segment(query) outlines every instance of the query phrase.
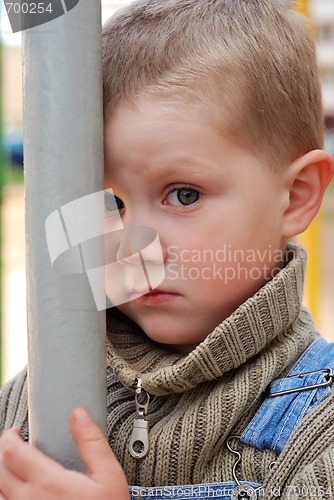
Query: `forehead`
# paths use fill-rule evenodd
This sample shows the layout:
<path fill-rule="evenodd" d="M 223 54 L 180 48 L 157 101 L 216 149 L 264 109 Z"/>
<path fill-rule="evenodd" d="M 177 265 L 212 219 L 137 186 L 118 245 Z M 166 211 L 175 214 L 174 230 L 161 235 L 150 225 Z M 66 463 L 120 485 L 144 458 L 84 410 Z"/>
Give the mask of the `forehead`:
<path fill-rule="evenodd" d="M 207 116 L 202 114 L 198 106 L 184 105 L 170 101 L 148 98 L 140 99 L 135 106 L 126 102 L 121 104 L 112 115 L 107 118 L 105 124 L 105 175 L 107 181 L 122 182 L 128 177 L 132 179 L 140 177 L 149 181 L 160 177 L 173 182 L 179 182 L 189 178 L 194 184 L 198 180 L 202 180 L 204 175 L 209 179 L 223 179 L 231 176 L 237 167 L 245 165 L 246 169 L 242 175 L 251 175 L 253 169 L 261 168 L 260 175 L 267 176 L 270 169 L 255 153 L 239 143 L 217 127 Z"/>
<path fill-rule="evenodd" d="M 125 133 L 128 140 L 146 142 L 150 139 L 149 131 L 154 136 L 154 140 L 159 140 L 159 143 L 167 142 L 174 131 L 177 133 L 181 132 L 185 134 L 189 125 L 203 129 L 214 126 L 200 111 L 196 106 L 192 105 L 182 104 L 164 99 L 150 98 L 142 98 L 135 104 L 131 104 L 127 102 L 121 103 L 111 115 L 106 119 L 105 126 L 105 134 L 107 139 L 112 141 L 115 136 L 119 141 Z"/>
<path fill-rule="evenodd" d="M 143 160 L 151 159 L 157 168 L 161 165 L 170 164 L 172 169 L 176 169 L 175 164 L 185 166 L 194 166 L 194 160 L 202 156 L 202 162 L 210 157 L 210 151 L 214 154 L 217 148 L 221 146 L 223 138 L 221 132 L 204 116 L 200 112 L 197 106 L 185 105 L 181 106 L 177 103 L 164 100 L 152 99 L 143 99 L 135 106 L 125 103 L 121 104 L 112 115 L 105 120 L 105 154 L 107 163 L 127 165 L 128 162 L 141 164 Z M 210 142 L 210 147 L 206 145 Z"/>

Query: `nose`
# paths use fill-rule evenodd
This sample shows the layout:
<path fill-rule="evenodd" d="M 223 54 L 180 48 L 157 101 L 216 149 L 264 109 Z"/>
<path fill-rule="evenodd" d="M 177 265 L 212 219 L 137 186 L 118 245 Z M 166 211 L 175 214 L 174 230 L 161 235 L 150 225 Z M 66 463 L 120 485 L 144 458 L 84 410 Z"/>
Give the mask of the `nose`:
<path fill-rule="evenodd" d="M 134 247 L 135 241 L 131 241 L 132 237 L 131 239 L 131 232 L 130 228 L 125 228 L 120 231 L 119 240 L 119 244 L 116 256 L 117 261 L 131 264 L 136 263 L 137 259 L 135 257 L 136 251 Z"/>
<path fill-rule="evenodd" d="M 130 259 L 128 263 L 132 263 L 130 256 L 140 251 L 145 248 L 146 258 L 152 262 L 157 261 L 157 249 L 152 243 L 155 238 L 158 237 L 159 245 L 159 255 L 158 259 L 160 263 L 162 253 L 163 262 L 167 261 L 167 246 L 165 243 L 165 229 L 159 215 L 152 207 L 141 204 L 139 208 L 138 206 L 132 207 L 128 206 L 125 213 L 122 217 L 122 221 L 124 229 L 119 240 L 119 248 L 117 258 L 126 259 Z"/>
<path fill-rule="evenodd" d="M 153 228 L 143 226 L 125 227 L 121 232 L 119 244 L 116 256 L 117 266 L 122 269 L 121 273 L 131 281 L 133 289 L 139 290 L 142 285 L 143 279 L 146 287 L 146 292 L 159 286 L 165 277 L 164 259 L 159 237 L 157 233 Z"/>
<path fill-rule="evenodd" d="M 127 226 L 119 232 L 119 241 L 116 256 L 117 261 L 128 264 L 138 265 L 138 259 L 143 259 L 147 262 L 161 265 L 160 264 L 164 262 L 163 253 L 158 232 L 151 227 L 145 226 Z"/>

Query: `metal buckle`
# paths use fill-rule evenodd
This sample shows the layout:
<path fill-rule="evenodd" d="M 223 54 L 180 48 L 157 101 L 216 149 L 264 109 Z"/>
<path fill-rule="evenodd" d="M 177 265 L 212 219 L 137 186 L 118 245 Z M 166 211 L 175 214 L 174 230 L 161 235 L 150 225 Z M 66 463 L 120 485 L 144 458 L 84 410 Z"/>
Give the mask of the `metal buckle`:
<path fill-rule="evenodd" d="M 297 392 L 301 392 L 306 390 L 310 390 L 331 385 L 334 379 L 334 373 L 331 369 L 327 368 L 319 370 L 307 372 L 289 376 L 276 379 L 277 380 L 283 380 L 287 378 L 301 378 L 307 375 L 310 375 L 316 373 L 326 373 L 325 377 L 326 381 L 311 385 L 307 386 L 303 386 L 299 388 L 296 388 L 279 391 L 273 393 L 269 393 L 269 397 L 274 397 L 280 395 L 284 395 L 293 393 Z"/>

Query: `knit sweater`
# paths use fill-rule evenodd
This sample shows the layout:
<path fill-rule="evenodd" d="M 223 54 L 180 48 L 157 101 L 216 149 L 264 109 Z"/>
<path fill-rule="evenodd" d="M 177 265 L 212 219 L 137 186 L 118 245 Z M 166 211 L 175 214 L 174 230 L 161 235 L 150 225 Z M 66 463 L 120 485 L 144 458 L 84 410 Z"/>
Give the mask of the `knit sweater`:
<path fill-rule="evenodd" d="M 130 485 L 151 486 L 208 483 L 233 480 L 232 471 L 236 456 L 226 448 L 226 439 L 232 435 L 240 435 L 264 399 L 264 392 L 271 381 L 285 374 L 306 348 L 318 335 L 309 314 L 301 305 L 306 255 L 300 247 L 290 246 L 288 263 L 276 276 L 243 304 L 188 355 L 175 354 L 154 343 L 132 322 L 114 309 L 107 315 L 107 375 L 108 439 L 125 471 Z M 306 416 L 291 437 L 283 452 L 278 457 L 272 450 L 261 450 L 238 442 L 237 447 L 241 454 L 241 461 L 237 471 L 239 479 L 263 484 L 264 498 L 269 499 L 279 496 L 284 499 L 315 498 L 334 498 L 334 397 L 330 396 Z M 0 429 L 18 425 L 28 439 L 26 388 L 26 374 L 24 370 L 0 392 Z M 140 459 L 130 456 L 128 449 L 135 413 L 133 383 L 141 377 L 143 386 L 151 396 L 148 412 L 150 445 L 147 455 Z"/>

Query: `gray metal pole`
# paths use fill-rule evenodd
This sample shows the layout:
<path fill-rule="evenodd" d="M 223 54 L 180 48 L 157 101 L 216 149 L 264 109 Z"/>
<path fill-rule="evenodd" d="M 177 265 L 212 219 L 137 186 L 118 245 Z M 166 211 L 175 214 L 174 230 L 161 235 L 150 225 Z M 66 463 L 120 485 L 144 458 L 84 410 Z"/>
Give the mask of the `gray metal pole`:
<path fill-rule="evenodd" d="M 61 274 L 52 267 L 45 234 L 45 221 L 50 214 L 71 201 L 103 189 L 103 138 L 101 55 L 101 2 L 97 0 L 81 0 L 77 6 L 59 18 L 23 33 L 24 134 L 26 219 L 28 343 L 29 422 L 31 443 L 67 467 L 81 471 L 82 465 L 68 430 L 68 419 L 71 409 L 78 405 L 84 406 L 105 433 L 106 427 L 105 316 L 104 312 L 98 312 L 86 274 Z M 90 214 L 81 213 L 83 220 Z"/>

